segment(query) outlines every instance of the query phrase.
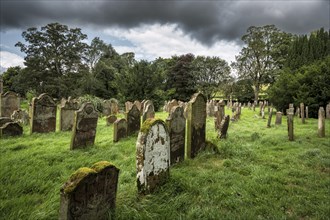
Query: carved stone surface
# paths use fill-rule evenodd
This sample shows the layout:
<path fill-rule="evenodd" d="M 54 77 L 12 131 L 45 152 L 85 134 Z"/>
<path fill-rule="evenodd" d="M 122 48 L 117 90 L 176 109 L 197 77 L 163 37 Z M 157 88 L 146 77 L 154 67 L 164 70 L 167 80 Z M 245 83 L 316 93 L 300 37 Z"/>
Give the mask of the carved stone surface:
<path fill-rule="evenodd" d="M 166 182 L 169 177 L 170 155 L 170 140 L 168 132 L 165 124 L 162 120 L 158 119 L 147 119 L 144 123 L 140 132 L 139 133 L 136 145 L 137 152 L 136 156 L 137 174 L 137 182 L 138 192 L 144 194 L 150 193 L 154 191 L 159 186 Z"/>
<path fill-rule="evenodd" d="M 227 138 L 227 133 L 229 125 L 230 117 L 229 115 L 228 115 L 224 117 L 221 123 L 220 128 L 218 133 L 218 137 L 221 139 L 223 139 Z"/>
<path fill-rule="evenodd" d="M 55 132 L 56 128 L 56 114 L 57 108 L 56 104 L 52 98 L 47 94 L 43 93 L 38 97 L 36 97 L 32 99 L 31 114 L 31 133 L 36 132 L 40 133 Z"/>
<path fill-rule="evenodd" d="M 119 169 L 107 161 L 102 161 L 95 164 L 90 168 L 84 167 L 77 170 L 63 186 L 60 191 L 60 209 L 59 220 L 72 220 L 76 219 L 83 220 L 88 220 L 92 219 L 103 220 L 109 219 L 109 215 L 114 218 L 115 205 L 119 173 Z"/>
<path fill-rule="evenodd" d="M 29 113 L 28 115 L 27 111 L 20 109 L 16 110 L 15 110 L 11 116 L 11 119 L 14 121 L 24 125 L 28 125 L 30 120 Z"/>
<path fill-rule="evenodd" d="M 206 116 L 206 100 L 205 96 L 200 93 L 196 93 L 189 102 L 188 104 L 187 127 L 187 154 L 189 158 L 193 158 L 197 155 L 199 151 L 205 149 L 206 144 L 205 143 Z"/>
<path fill-rule="evenodd" d="M 275 124 L 277 125 L 281 125 L 282 123 L 282 112 L 276 112 L 276 119 Z"/>
<path fill-rule="evenodd" d="M 145 105 L 144 110 L 142 117 L 142 123 L 146 120 L 152 118 L 156 117 L 155 116 L 155 113 L 153 104 L 151 103 L 147 105 Z"/>
<path fill-rule="evenodd" d="M 0 95 L 0 117 L 10 117 L 14 111 L 14 110 L 18 110 L 20 107 L 20 100 L 18 94 L 9 91 L 3 94 L 2 92 Z"/>
<path fill-rule="evenodd" d="M 75 117 L 71 142 L 70 149 L 82 148 L 89 145 L 93 145 L 95 140 L 98 117 L 98 114 L 94 107 L 92 103 L 88 102 L 89 103 L 84 103 L 79 110 L 75 112 Z"/>
<path fill-rule="evenodd" d="M 318 136 L 321 137 L 325 137 L 325 112 L 323 107 L 320 107 L 318 113 Z"/>
<path fill-rule="evenodd" d="M 183 115 L 184 111 L 183 107 L 179 106 L 174 106 L 176 107 L 173 107 L 169 116 L 166 120 L 166 122 L 168 126 L 170 138 L 170 160 L 171 164 L 173 164 L 184 160 L 185 152 L 185 135 L 186 121 Z"/>
<path fill-rule="evenodd" d="M 0 127 L 0 137 L 9 136 L 19 136 L 23 134 L 23 130 L 22 126 L 18 125 L 20 124 L 16 122 L 8 122 L 6 123 Z"/>
<path fill-rule="evenodd" d="M 117 119 L 114 123 L 114 131 L 113 140 L 114 142 L 118 142 L 121 139 L 125 137 L 127 137 L 127 123 L 126 119 Z"/>
<path fill-rule="evenodd" d="M 59 110 L 60 110 L 60 131 L 67 131 L 72 130 L 73 125 L 74 121 L 75 113 L 79 108 L 79 104 L 77 101 L 73 100 L 69 97 L 68 100 L 62 100 Z"/>
<path fill-rule="evenodd" d="M 107 116 L 106 119 L 106 125 L 109 126 L 114 123 L 117 119 L 118 118 L 114 115 L 109 115 L 111 116 Z"/>
<path fill-rule="evenodd" d="M 140 130 L 141 122 L 140 112 L 137 107 L 134 103 L 130 110 L 126 113 L 127 129 L 127 135 L 129 136 L 139 131 Z"/>

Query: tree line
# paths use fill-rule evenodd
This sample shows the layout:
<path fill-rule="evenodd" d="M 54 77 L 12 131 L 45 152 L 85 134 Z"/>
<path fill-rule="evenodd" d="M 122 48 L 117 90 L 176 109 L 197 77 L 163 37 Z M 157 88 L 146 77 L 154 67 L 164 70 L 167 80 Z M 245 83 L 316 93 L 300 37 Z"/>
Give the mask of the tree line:
<path fill-rule="evenodd" d="M 11 67 L 3 74 L 4 82 L 4 89 L 17 92 L 22 96 L 35 95 L 45 92 L 58 98 L 70 96 L 74 97 L 90 95 L 106 99 L 114 97 L 122 101 L 148 99 L 154 100 L 156 108 L 162 105 L 165 100 L 176 99 L 184 101 L 188 101 L 193 93 L 200 90 L 210 99 L 215 98 L 236 99 L 241 102 L 254 101 L 261 99 L 269 99 L 278 110 L 284 110 L 287 104 L 292 102 L 297 104 L 302 100 L 308 105 L 323 105 L 330 100 L 329 86 L 324 83 L 329 81 L 330 34 L 322 28 L 307 35 L 298 36 L 281 31 L 275 25 L 267 25 L 260 27 L 250 26 L 242 37 L 244 44 L 234 63 L 229 64 L 219 57 L 197 56 L 190 54 L 176 55 L 169 58 L 158 58 L 152 61 L 142 60 L 136 60 L 134 53 L 119 54 L 113 47 L 97 37 L 93 39 L 90 44 L 86 43 L 87 35 L 83 34 L 80 28 L 70 28 L 64 24 L 52 23 L 38 29 L 34 27 L 23 32 L 22 36 L 25 41 L 16 44 L 25 54 L 25 67 Z M 232 71 L 237 74 L 233 77 Z"/>

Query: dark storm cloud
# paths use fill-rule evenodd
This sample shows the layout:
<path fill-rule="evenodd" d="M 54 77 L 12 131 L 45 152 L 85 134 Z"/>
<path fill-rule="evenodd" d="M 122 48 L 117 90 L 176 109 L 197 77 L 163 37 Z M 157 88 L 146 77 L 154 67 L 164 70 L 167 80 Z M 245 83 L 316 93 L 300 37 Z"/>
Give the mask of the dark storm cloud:
<path fill-rule="evenodd" d="M 205 44 L 209 45 L 218 40 L 237 40 L 243 35 L 248 27 L 252 25 L 256 26 L 270 24 L 274 24 L 281 29 L 292 33 L 303 34 L 322 27 L 329 28 L 329 1 L 305 1 L 287 1 L 283 0 L 271 1 L 258 1 L 252 0 L 234 1 L 224 1 L 208 0 L 204 1 L 190 0 L 162 0 L 154 1 L 150 0 L 96 1 L 91 0 L 69 1 L 47 1 L 37 0 L 31 1 L 1 0 L 1 30 L 4 31 L 14 28 L 24 29 L 28 27 L 44 25 L 55 21 L 81 28 L 88 27 L 95 28 L 96 31 L 102 29 L 110 27 L 116 27 L 127 28 L 136 27 L 142 24 L 164 23 L 175 23 L 187 34 Z"/>

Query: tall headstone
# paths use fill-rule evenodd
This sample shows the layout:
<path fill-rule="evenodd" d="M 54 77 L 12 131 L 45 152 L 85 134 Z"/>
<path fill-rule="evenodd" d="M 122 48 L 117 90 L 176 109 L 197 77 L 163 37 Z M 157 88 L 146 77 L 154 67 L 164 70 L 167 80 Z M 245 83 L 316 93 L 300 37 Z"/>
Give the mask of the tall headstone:
<path fill-rule="evenodd" d="M 153 192 L 158 187 L 166 182 L 169 177 L 170 155 L 170 138 L 165 124 L 162 120 L 158 119 L 149 119 L 144 122 L 140 131 L 138 137 L 136 144 L 136 157 L 137 177 L 137 181 L 138 193 L 145 194 Z"/>
<path fill-rule="evenodd" d="M 152 104 L 145 105 L 144 110 L 142 117 L 142 123 L 146 120 L 150 118 L 154 118 L 155 117 L 155 113 L 153 104 L 151 103 Z"/>
<path fill-rule="evenodd" d="M 169 116 L 166 120 L 168 127 L 170 138 L 170 158 L 171 164 L 173 164 L 184 160 L 185 152 L 185 135 L 186 121 L 184 115 L 184 111 L 183 107 L 179 106 L 174 106 L 176 107 L 173 107 Z"/>
<path fill-rule="evenodd" d="M 330 119 L 330 104 L 329 102 L 326 106 L 326 119 Z"/>
<path fill-rule="evenodd" d="M 93 145 L 95 140 L 98 117 L 98 114 L 94 107 L 92 103 L 88 102 L 83 104 L 79 110 L 75 112 L 75 116 L 74 123 L 72 131 L 73 131 L 72 136 L 70 148 L 71 149 L 83 148 L 89 145 Z"/>
<path fill-rule="evenodd" d="M 126 119 L 122 118 L 123 119 L 117 119 L 114 123 L 114 129 L 113 142 L 117 142 L 121 139 L 127 137 L 127 123 Z"/>
<path fill-rule="evenodd" d="M 304 103 L 300 103 L 300 107 L 301 115 L 300 113 L 301 117 L 302 123 L 305 123 L 305 115 L 304 108 L 305 110 Z"/>
<path fill-rule="evenodd" d="M 140 112 L 137 107 L 134 103 L 130 110 L 126 113 L 127 129 L 127 135 L 129 136 L 139 131 L 140 130 L 141 122 Z"/>
<path fill-rule="evenodd" d="M 63 100 L 63 101 L 60 106 L 59 111 L 60 109 L 60 126 L 59 124 L 60 131 L 71 131 L 73 126 L 75 113 L 79 108 L 79 103 L 69 97 L 68 100 Z"/>
<path fill-rule="evenodd" d="M 293 116 L 294 116 L 292 112 L 290 110 L 287 115 L 287 119 L 288 131 L 288 136 L 290 141 L 293 141 L 294 139 L 294 123 L 293 118 L 294 120 Z"/>
<path fill-rule="evenodd" d="M 114 217 L 117 188 L 118 183 L 119 169 L 107 161 L 102 161 L 95 164 L 90 168 L 84 167 L 77 170 L 62 187 L 60 191 L 60 209 L 59 220 L 67 220 L 82 219 L 86 220 L 91 219 L 105 220 L 109 218 L 109 215 Z"/>
<path fill-rule="evenodd" d="M 23 129 L 21 125 L 18 124 L 20 123 L 14 122 L 8 122 L 1 126 L 0 127 L 0 136 L 1 138 L 5 136 L 19 136 L 23 134 Z"/>
<path fill-rule="evenodd" d="M 224 117 L 220 125 L 220 128 L 218 132 L 218 137 L 221 139 L 225 139 L 227 137 L 227 133 L 229 125 L 230 117 L 229 115 L 228 115 Z"/>
<path fill-rule="evenodd" d="M 320 107 L 318 113 L 318 136 L 321 137 L 325 137 L 325 115 L 324 108 L 322 107 Z"/>
<path fill-rule="evenodd" d="M 206 145 L 205 144 L 206 117 L 206 99 L 204 95 L 200 93 L 196 93 L 189 102 L 188 104 L 187 127 L 187 155 L 189 158 L 193 158 L 197 155 L 199 151 L 204 149 Z"/>
<path fill-rule="evenodd" d="M 12 113 L 20 108 L 20 100 L 18 94 L 10 91 L 9 92 L 3 93 L 0 94 L 0 117 L 11 117 Z"/>
<path fill-rule="evenodd" d="M 30 132 L 33 133 L 35 132 L 40 133 L 55 132 L 56 128 L 56 118 L 57 106 L 55 102 L 52 97 L 45 93 L 44 93 L 39 96 L 40 97 L 35 97 L 32 99 L 31 114 L 31 120 L 30 125 L 31 127 Z"/>
<path fill-rule="evenodd" d="M 276 119 L 275 124 L 277 125 L 281 125 L 282 123 L 282 112 L 276 112 Z"/>
<path fill-rule="evenodd" d="M 270 107 L 269 115 L 267 125 L 268 128 L 272 127 L 271 126 L 271 121 L 273 113 L 273 109 L 271 108 Z"/>

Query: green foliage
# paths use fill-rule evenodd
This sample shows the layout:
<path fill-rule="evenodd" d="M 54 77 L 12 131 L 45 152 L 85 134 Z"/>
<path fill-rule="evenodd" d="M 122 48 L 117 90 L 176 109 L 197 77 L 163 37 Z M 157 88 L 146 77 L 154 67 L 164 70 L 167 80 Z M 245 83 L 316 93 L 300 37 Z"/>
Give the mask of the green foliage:
<path fill-rule="evenodd" d="M 97 110 L 99 112 L 103 112 L 103 100 L 100 98 L 95 96 L 89 95 L 85 95 L 78 98 L 79 103 L 91 102 L 94 106 L 95 110 Z"/>
<path fill-rule="evenodd" d="M 243 80 L 239 80 L 233 84 L 232 93 L 234 98 L 236 98 L 238 102 L 246 103 L 247 102 L 251 102 L 254 98 L 254 92 L 252 86 L 251 80 L 245 79 L 241 79 Z"/>

